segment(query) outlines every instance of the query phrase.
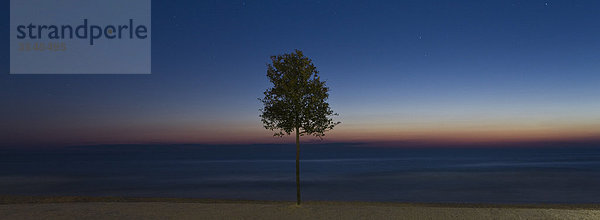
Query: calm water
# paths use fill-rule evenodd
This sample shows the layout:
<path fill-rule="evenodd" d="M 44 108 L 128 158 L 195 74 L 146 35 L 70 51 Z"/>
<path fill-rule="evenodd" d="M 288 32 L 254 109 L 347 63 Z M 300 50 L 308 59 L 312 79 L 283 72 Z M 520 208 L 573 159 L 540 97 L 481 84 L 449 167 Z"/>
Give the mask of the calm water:
<path fill-rule="evenodd" d="M 600 148 L 596 147 L 449 149 L 408 149 L 365 147 L 337 144 L 333 145 L 308 145 L 303 147 L 301 166 L 303 196 L 305 200 L 349 200 L 372 201 L 491 203 L 600 203 Z M 224 198 L 270 200 L 295 200 L 295 145 L 250 146 L 112 146 L 78 147 L 52 151 L 34 150 L 0 150 L 0 194 L 27 195 L 70 195 Z"/>

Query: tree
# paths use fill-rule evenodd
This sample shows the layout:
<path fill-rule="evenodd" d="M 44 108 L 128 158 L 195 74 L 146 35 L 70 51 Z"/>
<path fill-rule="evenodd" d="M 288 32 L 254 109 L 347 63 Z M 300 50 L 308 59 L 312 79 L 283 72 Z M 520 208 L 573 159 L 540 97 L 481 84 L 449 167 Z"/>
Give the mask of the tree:
<path fill-rule="evenodd" d="M 299 166 L 300 144 L 299 142 L 300 136 L 308 135 L 312 135 L 321 139 L 325 136 L 324 132 L 332 129 L 341 122 L 334 122 L 331 117 L 337 114 L 332 111 L 327 100 L 329 96 L 329 90 L 324 81 L 321 81 L 316 68 L 313 64 L 311 59 L 305 57 L 301 50 L 295 50 L 294 53 L 271 56 L 272 63 L 267 65 L 267 76 L 274 87 L 267 89 L 264 93 L 264 98 L 260 99 L 265 106 L 261 109 L 261 120 L 265 128 L 275 132 L 274 136 L 280 136 L 289 135 L 295 131 L 296 139 L 296 171 L 297 203 L 299 206 L 301 202 L 300 189 L 300 173 Z"/>

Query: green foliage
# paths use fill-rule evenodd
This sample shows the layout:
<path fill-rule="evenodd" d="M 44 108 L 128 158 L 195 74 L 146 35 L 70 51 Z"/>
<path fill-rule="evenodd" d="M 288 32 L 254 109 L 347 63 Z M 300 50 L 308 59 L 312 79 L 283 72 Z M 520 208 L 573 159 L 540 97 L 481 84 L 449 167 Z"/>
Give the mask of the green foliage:
<path fill-rule="evenodd" d="M 264 105 L 260 116 L 265 128 L 277 132 L 273 135 L 278 136 L 288 135 L 298 128 L 301 136 L 306 135 L 313 135 L 320 138 L 325 135 L 324 132 L 332 129 L 341 122 L 333 122 L 332 116 L 337 115 L 330 108 L 329 103 L 327 103 L 329 89 L 318 75 L 318 71 L 309 58 L 305 57 L 301 50 L 295 50 L 295 53 L 271 56 L 272 63 L 268 65 L 267 75 L 274 87 L 267 89 L 264 93 L 265 97 L 261 100 Z"/>

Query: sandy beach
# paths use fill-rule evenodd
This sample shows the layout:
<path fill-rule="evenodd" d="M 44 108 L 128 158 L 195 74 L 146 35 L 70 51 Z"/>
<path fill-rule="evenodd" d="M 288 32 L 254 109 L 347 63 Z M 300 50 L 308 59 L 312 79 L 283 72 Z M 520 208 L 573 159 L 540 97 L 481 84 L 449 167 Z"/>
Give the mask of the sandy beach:
<path fill-rule="evenodd" d="M 600 219 L 600 208 L 596 205 L 512 205 L 458 204 L 427 204 L 360 202 L 308 202 L 298 207 L 292 202 L 258 201 L 214 200 L 190 199 L 134 199 L 98 197 L 1 197 L 0 202 L 0 215 L 4 219 Z"/>

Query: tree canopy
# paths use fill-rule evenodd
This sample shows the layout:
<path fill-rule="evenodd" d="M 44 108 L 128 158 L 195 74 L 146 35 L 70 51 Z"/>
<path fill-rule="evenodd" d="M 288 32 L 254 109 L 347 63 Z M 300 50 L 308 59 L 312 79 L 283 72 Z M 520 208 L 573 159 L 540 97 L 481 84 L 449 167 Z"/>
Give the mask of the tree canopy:
<path fill-rule="evenodd" d="M 325 85 L 325 81 L 321 81 L 317 69 L 309 58 L 304 56 L 302 51 L 296 49 L 293 53 L 271 56 L 272 63 L 268 64 L 267 75 L 273 87 L 267 89 L 264 93 L 265 97 L 261 100 L 264 105 L 260 116 L 265 128 L 274 131 L 276 136 L 290 135 L 294 130 L 299 129 L 299 136 L 311 135 L 322 138 L 325 132 L 334 128 L 339 122 L 334 122 L 331 116 L 338 115 L 331 110 L 327 100 L 329 96 L 329 88 Z"/>

